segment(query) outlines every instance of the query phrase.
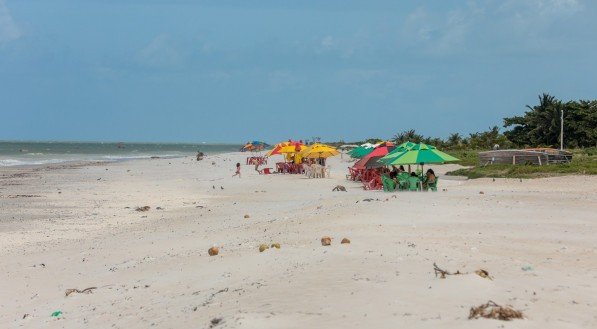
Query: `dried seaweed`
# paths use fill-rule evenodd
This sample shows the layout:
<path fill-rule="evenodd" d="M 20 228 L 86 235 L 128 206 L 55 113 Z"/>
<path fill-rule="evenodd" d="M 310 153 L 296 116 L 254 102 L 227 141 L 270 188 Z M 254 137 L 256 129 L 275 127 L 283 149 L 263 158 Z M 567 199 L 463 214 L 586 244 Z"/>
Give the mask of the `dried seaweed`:
<path fill-rule="evenodd" d="M 491 300 L 484 304 L 476 307 L 472 307 L 470 310 L 469 319 L 486 318 L 491 319 L 495 319 L 505 321 L 509 321 L 513 319 L 523 319 L 524 317 L 522 312 L 514 309 L 509 306 L 501 306 Z"/>
<path fill-rule="evenodd" d="M 442 269 L 437 266 L 436 263 L 433 263 L 435 274 L 436 278 L 437 277 L 439 273 L 440 277 L 440 278 L 445 279 L 446 277 L 446 275 L 459 275 L 466 274 L 459 271 L 459 270 L 453 273 L 450 272 Z"/>
<path fill-rule="evenodd" d="M 89 294 L 93 292 L 93 290 L 97 289 L 97 287 L 90 287 L 82 290 L 76 289 L 77 288 L 71 289 L 67 289 L 65 292 L 65 296 L 68 296 L 73 293 L 82 293 Z"/>

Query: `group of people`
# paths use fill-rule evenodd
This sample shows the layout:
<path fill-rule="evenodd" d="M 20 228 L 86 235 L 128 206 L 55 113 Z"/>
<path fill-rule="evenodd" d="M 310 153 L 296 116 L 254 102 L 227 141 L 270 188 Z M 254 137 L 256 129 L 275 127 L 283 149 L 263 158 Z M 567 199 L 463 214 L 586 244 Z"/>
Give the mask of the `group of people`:
<path fill-rule="evenodd" d="M 302 161 L 302 163 L 307 164 L 307 165 L 318 164 L 322 166 L 326 166 L 326 158 L 304 158 Z"/>
<path fill-rule="evenodd" d="M 403 165 L 401 165 L 398 167 L 392 165 L 392 171 L 388 168 L 382 168 L 382 174 L 388 175 L 390 179 L 392 179 L 398 186 L 399 182 L 399 177 L 401 173 L 405 173 L 406 171 Z M 436 180 L 436 176 L 433 170 L 431 168 L 426 171 L 425 176 L 422 181 L 423 189 L 426 189 L 431 185 L 435 184 Z M 410 177 L 419 177 L 414 171 L 409 174 Z"/>

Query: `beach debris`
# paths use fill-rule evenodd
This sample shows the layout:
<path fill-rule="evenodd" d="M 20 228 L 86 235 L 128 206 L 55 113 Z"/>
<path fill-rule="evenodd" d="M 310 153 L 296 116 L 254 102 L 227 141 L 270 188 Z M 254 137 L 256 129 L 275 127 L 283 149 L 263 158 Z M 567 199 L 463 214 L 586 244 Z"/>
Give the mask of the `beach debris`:
<path fill-rule="evenodd" d="M 469 319 L 477 319 L 481 317 L 491 319 L 495 319 L 505 321 L 509 321 L 513 319 L 523 319 L 524 315 L 521 311 L 516 310 L 509 306 L 501 306 L 494 302 L 490 300 L 485 304 L 475 307 L 471 307 L 469 317 Z"/>
<path fill-rule="evenodd" d="M 211 319 L 210 323 L 210 327 L 208 328 L 213 328 L 222 322 L 223 318 L 219 317 L 221 318 L 215 318 Z"/>
<path fill-rule="evenodd" d="M 212 185 L 212 189 L 215 189 L 215 185 Z"/>
<path fill-rule="evenodd" d="M 459 271 L 452 273 L 442 269 L 437 266 L 436 263 L 433 263 L 435 274 L 436 278 L 437 277 L 439 273 L 441 279 L 445 279 L 446 277 L 446 275 L 459 275 L 466 274 Z"/>
<path fill-rule="evenodd" d="M 141 207 L 137 207 L 135 210 L 139 212 L 145 212 L 150 210 L 151 209 L 150 206 L 145 206 Z"/>
<path fill-rule="evenodd" d="M 262 252 L 270 248 L 268 246 L 267 244 L 261 244 L 259 247 L 259 251 Z"/>
<path fill-rule="evenodd" d="M 39 195 L 21 194 L 18 194 L 16 195 L 7 195 L 5 198 L 13 199 L 18 198 L 35 198 L 42 197 Z M 4 198 L 4 196 L 0 196 L 0 198 Z"/>
<path fill-rule="evenodd" d="M 271 245 L 271 249 L 272 248 L 280 249 L 281 247 L 279 243 L 272 243 Z"/>
<path fill-rule="evenodd" d="M 250 215 L 249 214 L 245 214 L 244 217 L 245 219 L 250 218 Z"/>
<path fill-rule="evenodd" d="M 348 238 L 344 238 L 341 240 L 341 244 L 350 244 L 351 242 Z"/>
<path fill-rule="evenodd" d="M 211 164 L 215 166 L 216 165 L 215 161 L 211 161 L 213 162 Z"/>
<path fill-rule="evenodd" d="M 340 191 L 347 192 L 346 188 L 345 187 L 341 185 L 339 185 L 335 186 L 332 190 L 333 191 Z"/>
<path fill-rule="evenodd" d="M 89 287 L 82 290 L 76 289 L 77 288 L 71 289 L 67 289 L 65 292 L 65 296 L 69 296 L 70 294 L 77 293 L 82 293 L 89 294 L 93 292 L 93 290 L 97 289 L 97 287 Z"/>
<path fill-rule="evenodd" d="M 366 202 L 370 202 L 375 200 L 371 198 L 365 198 L 367 199 L 363 199 L 362 201 Z"/>
<path fill-rule="evenodd" d="M 530 265 L 525 265 L 520 268 L 524 271 L 532 271 L 533 269 L 534 268 Z"/>
<path fill-rule="evenodd" d="M 27 313 L 25 313 L 22 318 L 23 319 L 25 319 L 31 315 Z"/>
<path fill-rule="evenodd" d="M 56 311 L 54 311 L 51 315 L 51 317 L 59 317 L 63 314 L 62 311 L 58 310 Z"/>
<path fill-rule="evenodd" d="M 215 246 L 214 246 L 210 248 L 209 247 L 208 252 L 209 256 L 215 256 L 219 254 L 219 248 Z"/>
<path fill-rule="evenodd" d="M 201 306 L 206 306 L 212 303 L 213 299 L 219 294 L 228 292 L 229 288 L 225 288 L 211 294 L 202 304 Z"/>
<path fill-rule="evenodd" d="M 221 188 L 219 189 L 224 190 L 224 187 L 222 186 L 219 187 Z"/>
<path fill-rule="evenodd" d="M 328 236 L 325 236 L 321 238 L 321 242 L 322 246 L 327 246 L 331 245 L 331 242 L 332 238 Z"/>
<path fill-rule="evenodd" d="M 38 265 L 43 268 L 47 267 L 46 266 L 45 263 L 42 263 L 38 264 L 34 264 L 33 266 L 34 268 L 38 266 Z"/>
<path fill-rule="evenodd" d="M 486 278 L 490 280 L 493 280 L 493 277 L 490 276 L 488 272 L 488 271 L 481 269 L 475 271 L 476 274 L 483 278 Z"/>
<path fill-rule="evenodd" d="M 480 191 L 479 194 L 481 194 L 481 195 L 486 193 L 483 192 L 485 191 Z"/>

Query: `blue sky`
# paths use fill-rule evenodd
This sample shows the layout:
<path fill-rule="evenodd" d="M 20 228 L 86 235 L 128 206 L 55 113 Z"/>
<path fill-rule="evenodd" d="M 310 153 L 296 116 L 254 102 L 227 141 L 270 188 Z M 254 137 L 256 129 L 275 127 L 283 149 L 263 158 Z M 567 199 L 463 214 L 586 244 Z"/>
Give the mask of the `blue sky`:
<path fill-rule="evenodd" d="M 49 1 L 23 0 L 0 0 L 0 139 L 225 142 L 241 142 L 254 139 L 270 141 L 318 136 L 326 140 L 355 140 L 371 137 L 390 137 L 399 130 L 414 129 L 423 134 L 444 137 L 453 132 L 470 133 L 501 124 L 503 117 L 522 113 L 526 104 L 535 105 L 539 93 L 547 92 L 563 99 L 597 99 L 597 0 L 407 1 L 288 1 L 96 0 Z"/>

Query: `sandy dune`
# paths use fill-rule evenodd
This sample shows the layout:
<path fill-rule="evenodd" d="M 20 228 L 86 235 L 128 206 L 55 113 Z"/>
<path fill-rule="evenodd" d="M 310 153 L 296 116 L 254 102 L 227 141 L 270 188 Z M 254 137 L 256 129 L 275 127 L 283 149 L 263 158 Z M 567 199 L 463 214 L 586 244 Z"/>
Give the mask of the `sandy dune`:
<path fill-rule="evenodd" d="M 189 158 L 144 160 L 74 167 L 0 168 L 0 328 L 40 327 L 159 328 L 480 328 L 596 328 L 597 317 L 597 177 L 567 177 L 531 180 L 455 180 L 441 175 L 449 166 L 433 166 L 440 175 L 439 193 L 389 193 L 366 191 L 344 177 L 348 164 L 332 159 L 332 179 L 311 179 L 294 175 L 258 175 L 251 166 L 243 166 L 243 178 L 231 178 L 235 162 L 243 162 L 243 153 L 210 156 L 200 163 Z M 469 308 L 491 300 L 523 311 L 526 319 L 507 322 L 486 319 L 468 320 Z M 468 273 L 440 279 L 434 275 L 433 262 L 447 270 Z M 89 294 L 64 294 L 68 288 L 98 287 Z M 281 249 L 257 250 L 260 243 L 281 243 Z M 322 247 L 319 239 L 326 234 L 334 238 L 331 247 Z M 494 280 L 484 279 L 473 273 L 478 269 L 487 269 Z M 206 250 L 213 245 L 221 247 L 219 256 L 209 257 Z M 331 192 L 338 183 L 347 187 L 348 192 Z M 136 206 L 151 206 L 148 212 L 136 212 Z M 342 237 L 350 238 L 352 244 L 340 245 Z M 55 319 L 49 315 L 59 309 L 63 315 Z"/>

